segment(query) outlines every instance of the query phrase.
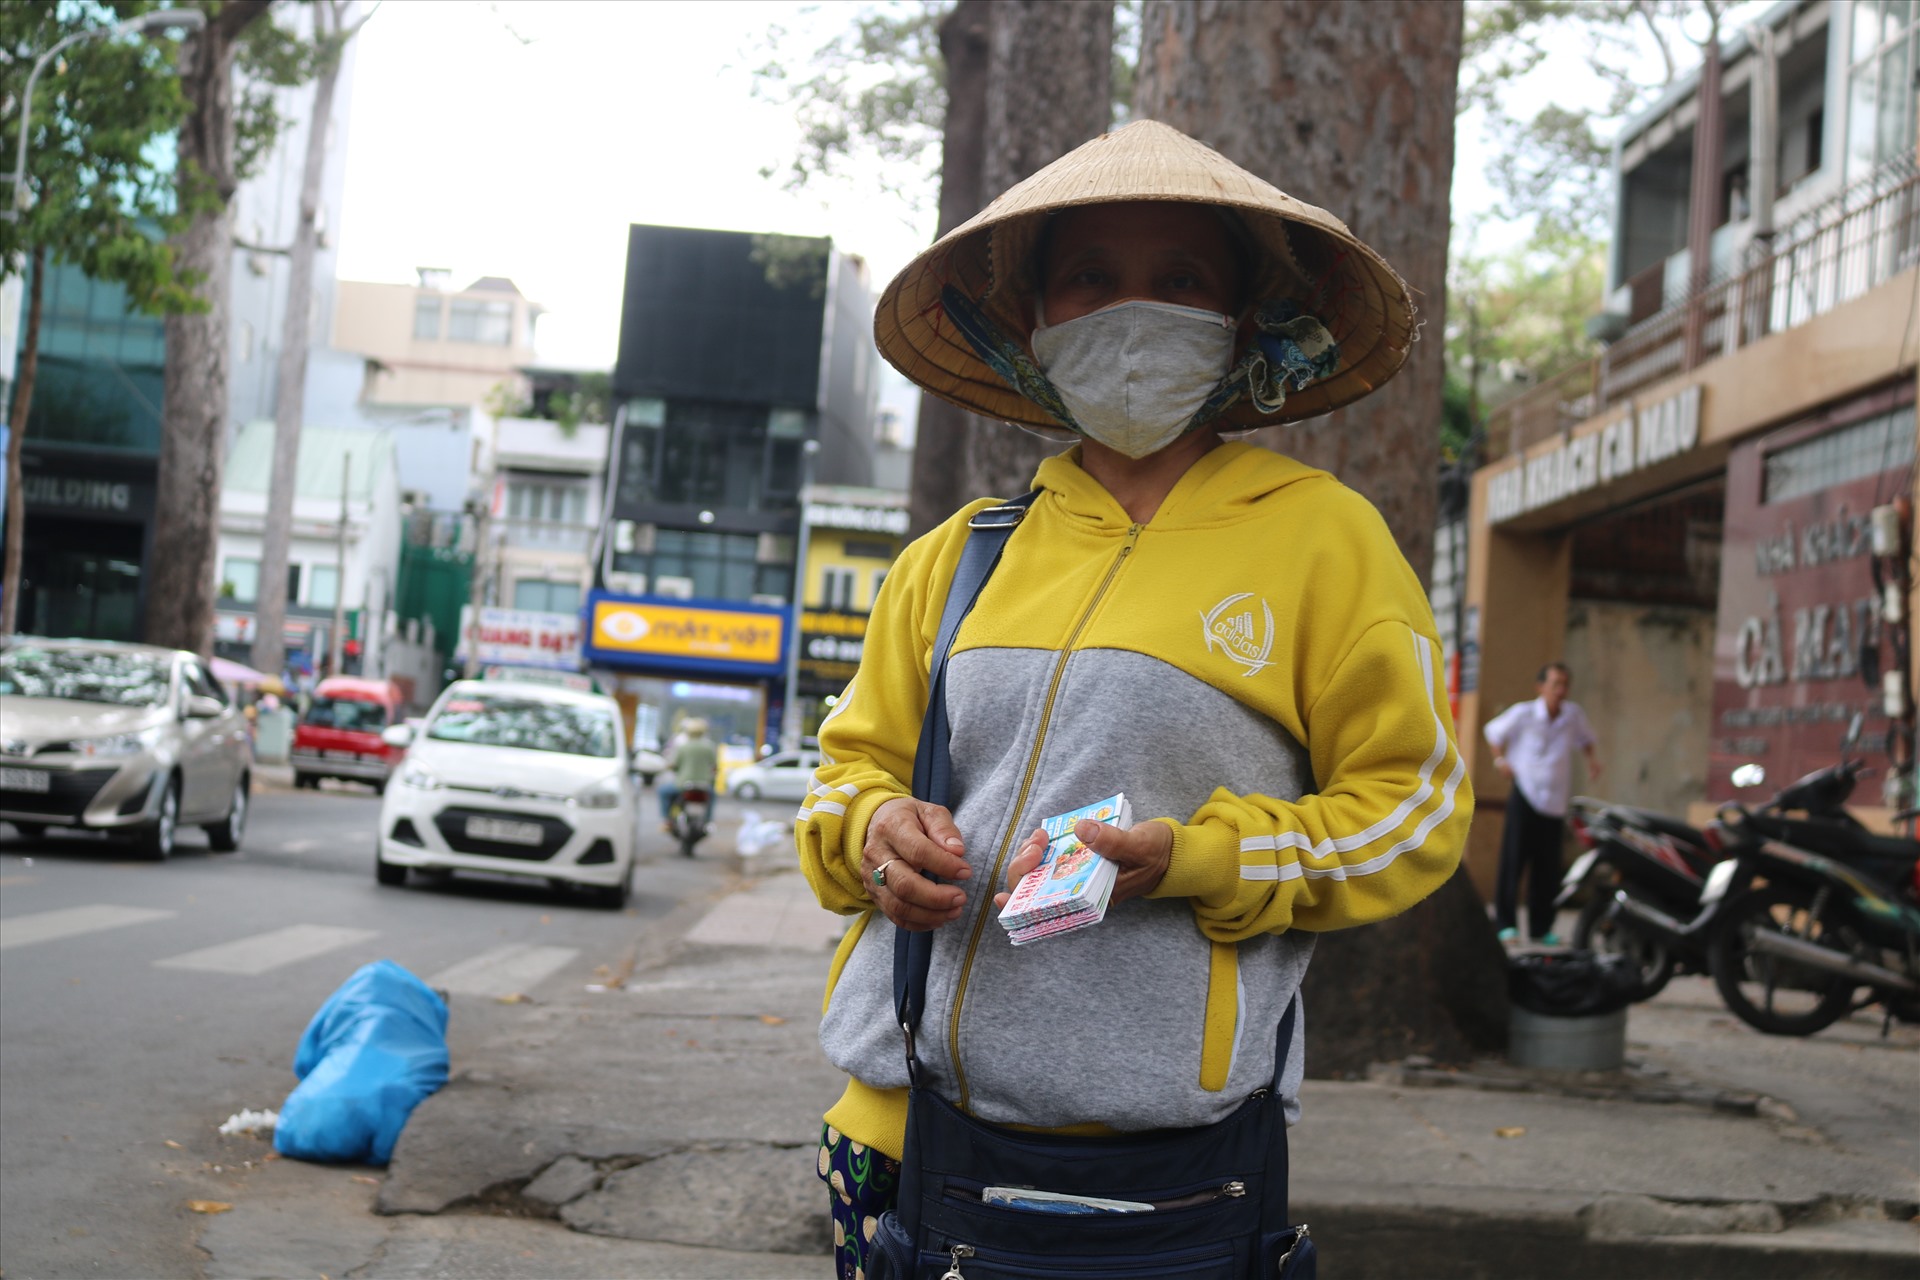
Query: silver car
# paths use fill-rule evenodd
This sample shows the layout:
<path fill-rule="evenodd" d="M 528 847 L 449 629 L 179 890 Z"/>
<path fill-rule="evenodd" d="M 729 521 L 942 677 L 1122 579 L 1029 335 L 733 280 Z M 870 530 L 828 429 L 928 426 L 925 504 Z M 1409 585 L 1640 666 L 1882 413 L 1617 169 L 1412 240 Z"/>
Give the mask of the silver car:
<path fill-rule="evenodd" d="M 238 849 L 248 809 L 252 748 L 247 722 L 224 690 L 193 653 L 135 644 L 13 637 L 0 653 L 0 817 L 31 838 L 54 826 L 110 831 L 131 836 L 144 856 L 162 860 L 172 853 L 180 825 L 201 825 L 218 852 Z"/>

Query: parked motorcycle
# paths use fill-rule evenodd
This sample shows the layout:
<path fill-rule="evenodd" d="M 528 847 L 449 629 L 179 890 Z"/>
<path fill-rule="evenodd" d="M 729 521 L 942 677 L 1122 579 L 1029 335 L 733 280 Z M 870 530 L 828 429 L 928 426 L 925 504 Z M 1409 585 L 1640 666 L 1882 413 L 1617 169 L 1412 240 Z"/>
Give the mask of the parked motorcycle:
<path fill-rule="evenodd" d="M 1585 891 L 1586 899 L 1571 933 L 1574 948 L 1625 957 L 1639 976 L 1635 1000 L 1647 1000 L 1661 991 L 1676 972 L 1707 972 L 1704 938 L 1688 933 L 1686 926 L 1699 912 L 1701 895 L 1712 866 L 1723 857 L 1707 834 L 1677 820 L 1645 810 L 1577 796 L 1569 809 L 1572 829 L 1585 851 L 1566 872 L 1554 906 L 1564 910 Z"/>
<path fill-rule="evenodd" d="M 712 817 L 712 794 L 704 787 L 686 787 L 681 790 L 670 812 L 669 825 L 672 834 L 679 844 L 682 854 L 689 858 L 695 856 L 695 846 L 708 835 Z"/>
<path fill-rule="evenodd" d="M 1762 1033 L 1812 1035 L 1857 1009 L 1880 1002 L 1891 1017 L 1920 1021 L 1920 839 L 1873 834 L 1842 808 L 1863 771 L 1861 761 L 1849 760 L 1799 779 L 1758 812 L 1733 803 L 1723 807 L 1716 831 L 1737 869 L 1725 879 L 1736 888 L 1719 911 L 1708 941 L 1708 962 L 1718 990 L 1732 1012 Z"/>

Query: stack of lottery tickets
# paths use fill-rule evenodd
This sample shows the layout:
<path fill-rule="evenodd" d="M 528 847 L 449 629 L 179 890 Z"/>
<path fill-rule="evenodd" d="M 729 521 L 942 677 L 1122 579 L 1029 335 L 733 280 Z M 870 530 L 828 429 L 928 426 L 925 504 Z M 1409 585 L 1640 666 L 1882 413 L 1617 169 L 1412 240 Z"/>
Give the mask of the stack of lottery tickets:
<path fill-rule="evenodd" d="M 1130 806 L 1122 793 L 1050 818 L 1041 824 L 1051 841 L 1039 866 L 1022 878 L 998 917 L 1014 946 L 1099 923 L 1104 918 L 1117 874 L 1117 865 L 1096 854 L 1073 834 L 1078 821 L 1088 818 L 1126 829 L 1132 825 Z"/>

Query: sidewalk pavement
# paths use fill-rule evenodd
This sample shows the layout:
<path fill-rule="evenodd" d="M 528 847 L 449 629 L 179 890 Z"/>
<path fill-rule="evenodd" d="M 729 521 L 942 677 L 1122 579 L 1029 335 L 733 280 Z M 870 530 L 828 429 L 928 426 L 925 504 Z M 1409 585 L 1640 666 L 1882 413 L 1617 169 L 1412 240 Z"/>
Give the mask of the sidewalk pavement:
<path fill-rule="evenodd" d="M 1303 1122 L 1292 1131 L 1293 1216 L 1311 1224 L 1331 1277 L 1514 1278 L 1677 1280 L 1920 1277 L 1920 1028 L 1896 1026 L 1888 1037 L 1864 1014 L 1806 1041 L 1763 1037 L 1733 1020 L 1704 979 L 1684 979 L 1630 1015 L 1627 1068 L 1602 1074 L 1531 1071 L 1496 1062 L 1451 1072 L 1413 1062 L 1380 1067 L 1366 1082 L 1307 1081 Z M 354 1276 L 827 1276 L 825 1196 L 814 1172 L 821 1111 L 841 1086 L 813 1039 L 830 950 L 844 923 L 818 910 L 800 876 L 781 866 L 748 865 L 740 886 L 647 961 L 626 985 L 536 1005 L 455 1000 L 455 1079 L 415 1112 L 377 1193 L 343 1188 L 397 1222 L 364 1219 L 374 1258 Z M 202 1237 L 215 1276 L 341 1273 L 338 1238 L 300 1243 L 294 1206 L 277 1232 L 262 1211 L 215 1218 Z M 501 1214 L 549 1220 L 503 1224 Z"/>

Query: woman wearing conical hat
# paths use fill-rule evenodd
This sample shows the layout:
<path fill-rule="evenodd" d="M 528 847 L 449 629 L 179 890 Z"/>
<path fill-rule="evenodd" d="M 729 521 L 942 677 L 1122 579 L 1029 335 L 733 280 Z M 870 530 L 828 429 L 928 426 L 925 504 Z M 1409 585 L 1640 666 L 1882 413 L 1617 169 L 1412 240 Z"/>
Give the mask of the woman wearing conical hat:
<path fill-rule="evenodd" d="M 1274 1029 L 1297 994 L 1317 932 L 1373 922 L 1406 909 L 1444 882 L 1457 865 L 1473 805 L 1446 704 L 1438 639 L 1422 588 L 1372 506 L 1328 474 L 1232 438 L 1241 431 L 1321 414 L 1375 390 L 1403 363 L 1414 330 L 1410 295 L 1393 270 L 1331 214 L 1298 201 L 1167 126 L 1141 121 L 1088 143 L 1013 188 L 911 262 L 881 295 L 875 326 L 880 352 L 924 389 L 979 414 L 1075 442 L 1037 469 L 1036 497 L 953 645 L 945 685 L 954 766 L 951 810 L 913 800 L 909 782 L 928 691 L 929 652 L 972 516 L 996 500 L 972 503 L 904 552 L 873 611 L 859 673 L 819 733 L 824 763 L 798 820 L 802 865 L 824 907 L 858 917 L 837 954 L 820 1040 L 850 1081 L 829 1112 L 820 1168 L 831 1181 L 842 1275 L 864 1266 L 870 1224 L 885 1207 L 904 1134 L 907 1074 L 892 996 L 893 927 L 932 932 L 933 961 L 916 1050 L 926 1086 L 982 1121 L 1079 1133 L 1209 1125 L 1276 1077 Z M 1124 791 L 1137 821 L 1129 831 L 1087 823 L 1080 836 L 1120 867 L 1111 908 L 1102 923 L 1016 949 L 996 921 L 996 904 L 1043 853 L 1039 821 Z M 1304 1057 L 1296 1034 L 1278 1071 L 1290 1117 Z"/>

